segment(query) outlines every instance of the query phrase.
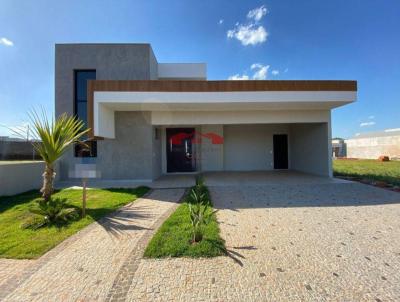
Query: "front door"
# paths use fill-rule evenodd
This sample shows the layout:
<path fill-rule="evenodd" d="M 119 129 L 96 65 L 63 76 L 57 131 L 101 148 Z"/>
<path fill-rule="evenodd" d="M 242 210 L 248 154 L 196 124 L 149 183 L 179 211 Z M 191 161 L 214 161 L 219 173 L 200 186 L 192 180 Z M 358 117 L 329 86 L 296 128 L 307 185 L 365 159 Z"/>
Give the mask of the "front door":
<path fill-rule="evenodd" d="M 277 135 L 273 135 L 273 143 L 274 163 L 274 169 L 288 169 L 288 138 L 286 134 L 281 134 Z"/>
<path fill-rule="evenodd" d="M 167 172 L 192 172 L 196 170 L 196 162 L 193 156 L 193 148 L 192 141 L 194 137 L 195 133 L 195 128 L 166 128 L 167 152 Z"/>

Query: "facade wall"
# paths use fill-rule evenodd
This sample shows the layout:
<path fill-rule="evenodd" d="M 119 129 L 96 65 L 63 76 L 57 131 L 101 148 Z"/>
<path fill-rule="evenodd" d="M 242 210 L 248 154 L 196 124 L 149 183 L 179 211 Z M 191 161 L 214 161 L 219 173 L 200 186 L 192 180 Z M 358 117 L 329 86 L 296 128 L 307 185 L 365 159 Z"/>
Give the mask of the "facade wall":
<path fill-rule="evenodd" d="M 12 163 L 0 163 L 0 196 L 12 195 L 24 192 L 35 189 L 39 189 L 41 187 L 43 179 L 42 176 L 44 169 L 44 162 L 22 162 L 16 163 L 10 162 Z"/>
<path fill-rule="evenodd" d="M 273 157 L 273 134 L 289 134 L 289 126 L 286 124 L 282 124 L 278 125 L 274 124 L 270 125 L 267 124 L 259 125 L 224 125 L 224 170 L 229 171 L 242 171 L 271 170 L 274 168 Z"/>
<path fill-rule="evenodd" d="M 349 139 L 345 141 L 347 149 L 347 157 L 352 158 L 374 159 L 378 159 L 380 155 L 388 156 L 391 158 L 400 158 L 400 135 L 396 136 L 385 136 L 379 137 L 359 138 Z"/>
<path fill-rule="evenodd" d="M 103 179 L 126 179 L 149 180 L 153 179 L 153 128 L 149 121 L 150 116 L 148 112 L 116 112 L 116 138 L 111 140 L 98 141 L 98 147 L 101 151 L 98 154 L 96 162 Z"/>
<path fill-rule="evenodd" d="M 152 115 L 151 119 L 153 125 L 191 125 L 195 124 L 202 125 L 229 124 L 267 124 L 290 123 L 310 123 L 327 122 L 330 118 L 330 110 L 263 110 L 220 111 L 167 111 L 152 111 Z"/>
<path fill-rule="evenodd" d="M 56 47 L 55 60 L 55 112 L 57 116 L 65 112 L 72 115 L 74 111 L 74 70 L 85 69 L 96 69 L 96 80 L 144 80 L 157 79 L 157 62 L 149 44 L 60 44 Z M 69 171 L 73 168 L 75 163 L 96 163 L 104 179 L 122 179 L 127 178 L 152 179 L 154 173 L 152 168 L 153 154 L 152 130 L 149 113 L 121 112 L 115 112 L 115 123 L 116 139 L 98 141 L 97 158 L 75 158 L 72 147 L 59 162 L 59 180 L 64 180 L 68 178 Z M 120 162 L 123 158 L 129 162 Z M 133 118 L 132 122 L 128 118 Z M 140 143 L 137 142 L 140 137 Z"/>
<path fill-rule="evenodd" d="M 201 154 L 200 158 L 201 162 L 201 171 L 222 171 L 224 168 L 224 144 L 213 144 L 211 140 L 206 138 L 202 137 L 201 145 L 200 146 L 201 150 Z M 204 135 L 208 133 L 212 133 L 224 137 L 224 129 L 223 125 L 201 125 L 201 133 Z"/>
<path fill-rule="evenodd" d="M 290 146 L 290 164 L 292 169 L 308 173 L 325 176 L 332 176 L 331 159 L 331 151 L 330 128 L 329 123 L 311 123 L 309 124 L 292 124 L 290 127 L 290 138 L 289 142 Z"/>
<path fill-rule="evenodd" d="M 162 173 L 162 136 L 161 131 L 163 130 L 159 127 L 153 127 L 153 146 L 152 152 L 153 156 L 152 161 L 152 173 L 153 171 L 152 179 L 155 179 L 159 177 Z"/>

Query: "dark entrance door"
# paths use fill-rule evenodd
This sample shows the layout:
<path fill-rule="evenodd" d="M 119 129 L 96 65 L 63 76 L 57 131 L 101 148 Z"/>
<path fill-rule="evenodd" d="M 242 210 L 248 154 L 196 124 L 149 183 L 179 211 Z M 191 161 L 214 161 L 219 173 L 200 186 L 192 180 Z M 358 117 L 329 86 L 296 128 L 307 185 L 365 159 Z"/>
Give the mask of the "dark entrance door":
<path fill-rule="evenodd" d="M 192 142 L 195 132 L 195 128 L 166 128 L 167 149 L 167 172 L 193 172 L 196 168 L 195 163 L 195 159 L 193 156 L 193 149 Z"/>
<path fill-rule="evenodd" d="M 277 135 L 273 135 L 273 143 L 274 163 L 274 169 L 288 169 L 288 139 L 286 134 L 281 134 Z"/>

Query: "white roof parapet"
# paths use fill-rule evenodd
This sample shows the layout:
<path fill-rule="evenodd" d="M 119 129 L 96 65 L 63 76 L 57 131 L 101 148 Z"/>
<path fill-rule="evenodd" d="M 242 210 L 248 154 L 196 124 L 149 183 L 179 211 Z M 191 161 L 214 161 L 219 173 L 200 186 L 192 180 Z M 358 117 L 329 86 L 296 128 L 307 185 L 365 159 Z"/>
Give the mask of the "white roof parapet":
<path fill-rule="evenodd" d="M 158 79 L 170 79 L 179 80 L 177 79 L 186 80 L 207 80 L 207 67 L 206 63 L 158 63 Z"/>

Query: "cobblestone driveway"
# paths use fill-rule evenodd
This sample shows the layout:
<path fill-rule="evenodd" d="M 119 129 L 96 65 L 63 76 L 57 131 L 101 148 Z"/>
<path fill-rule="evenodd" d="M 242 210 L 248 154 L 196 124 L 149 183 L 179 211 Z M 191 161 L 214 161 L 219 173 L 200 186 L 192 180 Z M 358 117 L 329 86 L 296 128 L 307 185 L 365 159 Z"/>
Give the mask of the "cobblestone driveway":
<path fill-rule="evenodd" d="M 230 256 L 207 259 L 172 259 L 152 260 L 140 258 L 147 238 L 175 206 L 184 190 L 155 190 L 152 195 L 133 204 L 125 213 L 136 213 L 129 224 L 114 233 L 103 226 L 93 225 L 77 238 L 69 240 L 56 248 L 50 260 L 45 258 L 41 264 L 22 263 L 30 273 L 26 276 L 17 274 L 19 282 L 17 288 L 7 296 L 6 301 L 272 301 L 400 301 L 400 194 L 356 183 L 295 184 L 230 186 L 209 187 L 216 207 L 220 209 L 218 213 L 222 236 L 226 241 Z M 7 283 L 0 278 L 0 290 Z M 119 220 L 127 218 L 122 215 Z"/>
<path fill-rule="evenodd" d="M 376 301 L 400 301 L 400 194 L 356 183 L 338 183 L 334 184 L 269 186 L 219 187 L 210 188 L 214 203 L 220 210 L 218 214 L 222 235 L 230 252 L 230 257 L 196 260 L 187 259 L 141 260 L 128 293 L 126 301 Z"/>

